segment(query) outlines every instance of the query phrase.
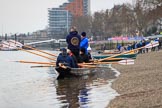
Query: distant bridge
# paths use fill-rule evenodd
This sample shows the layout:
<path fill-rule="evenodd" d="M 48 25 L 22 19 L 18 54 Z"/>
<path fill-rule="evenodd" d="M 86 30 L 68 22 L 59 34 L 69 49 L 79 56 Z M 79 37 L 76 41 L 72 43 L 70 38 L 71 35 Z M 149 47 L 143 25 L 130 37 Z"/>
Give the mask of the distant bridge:
<path fill-rule="evenodd" d="M 57 39 L 59 40 L 54 39 L 50 39 L 48 40 L 37 41 L 31 42 L 24 42 L 24 45 L 29 45 L 35 47 L 41 47 L 50 48 L 54 48 L 55 49 L 56 48 L 67 47 L 66 39 Z"/>
<path fill-rule="evenodd" d="M 31 45 L 35 44 L 48 43 L 50 42 L 55 43 L 65 43 L 66 41 L 66 39 L 57 39 L 59 40 L 53 39 L 48 40 L 38 41 L 33 42 L 25 43 L 25 45 Z"/>

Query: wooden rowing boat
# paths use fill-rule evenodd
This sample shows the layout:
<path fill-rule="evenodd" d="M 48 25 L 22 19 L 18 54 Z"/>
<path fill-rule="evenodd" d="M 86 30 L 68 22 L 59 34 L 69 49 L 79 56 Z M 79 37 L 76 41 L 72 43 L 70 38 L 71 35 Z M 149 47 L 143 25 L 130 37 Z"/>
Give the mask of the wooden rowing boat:
<path fill-rule="evenodd" d="M 0 50 L 3 51 L 16 51 L 23 46 L 22 45 L 20 42 L 19 42 L 12 40 L 8 40 L 6 41 L 1 41 L 0 44 Z"/>
<path fill-rule="evenodd" d="M 110 60 L 112 61 L 114 61 L 118 60 L 116 61 L 129 58 L 134 59 L 136 59 L 137 55 L 137 53 L 130 53 L 128 54 L 122 54 L 118 56 L 112 57 L 115 58 L 119 58 L 117 59 L 112 60 L 114 59 Z M 95 59 L 102 59 L 113 56 L 111 55 L 105 55 L 101 54 L 103 55 L 99 54 L 101 55 L 97 55 L 91 56 Z M 121 59 L 120 60 L 120 58 L 121 58 Z"/>
<path fill-rule="evenodd" d="M 72 74 L 78 76 L 87 75 L 92 73 L 92 69 L 86 68 L 72 68 L 70 72 Z"/>
<path fill-rule="evenodd" d="M 88 68 L 66 68 L 68 69 L 58 68 L 56 67 L 55 69 L 59 74 L 57 78 L 58 79 L 62 79 L 66 77 L 80 76 L 89 75 L 90 74 L 94 74 L 95 73 L 94 69 L 95 71 L 95 68 L 92 69 Z"/>

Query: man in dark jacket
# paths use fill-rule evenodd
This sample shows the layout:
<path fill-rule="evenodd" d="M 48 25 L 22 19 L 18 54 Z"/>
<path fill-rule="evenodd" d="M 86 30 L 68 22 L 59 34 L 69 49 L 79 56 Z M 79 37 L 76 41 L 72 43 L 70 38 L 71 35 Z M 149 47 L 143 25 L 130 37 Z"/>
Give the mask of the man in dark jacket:
<path fill-rule="evenodd" d="M 81 37 L 78 33 L 76 29 L 76 27 L 71 27 L 69 35 L 66 37 L 66 41 L 68 45 L 68 49 L 70 49 L 72 53 L 76 56 L 77 59 L 79 56 L 80 47 Z"/>
<path fill-rule="evenodd" d="M 80 56 L 82 61 L 80 62 L 83 62 L 88 63 L 89 61 L 89 57 L 87 53 L 86 54 L 86 49 L 85 48 L 81 48 L 80 52 Z"/>
<path fill-rule="evenodd" d="M 61 49 L 62 53 L 61 52 L 57 58 L 56 65 L 56 66 L 60 66 L 60 64 L 62 64 L 68 67 L 74 68 L 75 66 L 74 61 L 71 56 L 70 57 L 67 53 L 67 50 L 64 48 Z"/>
<path fill-rule="evenodd" d="M 57 79 L 65 78 L 63 77 L 68 76 L 70 75 L 71 68 L 75 68 L 75 64 L 73 58 L 67 54 L 67 50 L 64 48 L 62 48 L 61 51 L 62 51 L 57 58 L 56 65 L 56 69 L 59 73 L 59 77 L 58 75 Z"/>

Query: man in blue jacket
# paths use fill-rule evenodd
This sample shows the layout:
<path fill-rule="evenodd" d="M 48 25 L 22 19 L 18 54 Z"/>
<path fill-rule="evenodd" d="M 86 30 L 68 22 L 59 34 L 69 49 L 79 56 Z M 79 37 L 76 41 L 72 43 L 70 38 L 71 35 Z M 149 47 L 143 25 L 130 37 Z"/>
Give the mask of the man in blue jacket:
<path fill-rule="evenodd" d="M 88 38 L 86 36 L 86 32 L 82 32 L 81 35 L 81 37 L 80 48 L 84 48 L 85 49 L 85 53 L 88 54 L 87 47 L 88 49 Z"/>

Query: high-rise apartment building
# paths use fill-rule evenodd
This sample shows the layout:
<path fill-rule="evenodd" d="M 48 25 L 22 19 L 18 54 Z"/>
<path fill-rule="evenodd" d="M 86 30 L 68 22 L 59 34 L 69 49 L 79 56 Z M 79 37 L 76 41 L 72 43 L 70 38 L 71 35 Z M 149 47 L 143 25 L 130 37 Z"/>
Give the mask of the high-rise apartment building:
<path fill-rule="evenodd" d="M 49 14 L 49 21 L 48 36 L 52 37 L 50 38 L 54 38 L 58 39 L 63 37 L 59 37 L 64 35 L 67 34 L 68 29 L 71 23 L 72 16 L 70 12 L 67 10 L 57 8 L 53 8 L 48 10 Z"/>
<path fill-rule="evenodd" d="M 48 35 L 52 38 L 58 39 L 62 38 L 66 38 L 65 37 L 68 32 L 71 25 L 72 19 L 73 17 L 78 16 L 83 16 L 90 15 L 90 0 L 68 0 L 68 3 L 65 3 L 60 6 L 58 7 L 60 8 L 51 8 L 48 10 L 49 16 L 49 22 Z"/>

